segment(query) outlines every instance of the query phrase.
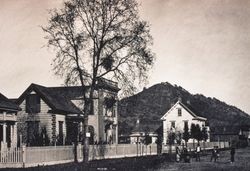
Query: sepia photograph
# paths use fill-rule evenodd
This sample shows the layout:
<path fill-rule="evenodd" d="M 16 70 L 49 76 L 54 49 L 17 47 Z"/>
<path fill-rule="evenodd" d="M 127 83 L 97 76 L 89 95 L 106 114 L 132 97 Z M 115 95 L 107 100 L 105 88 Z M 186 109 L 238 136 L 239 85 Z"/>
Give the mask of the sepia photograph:
<path fill-rule="evenodd" d="M 250 25 L 250 1 L 244 0 L 72 0 L 0 0 L 0 166 L 0 170 L 15 171 L 133 171 L 223 171 L 250 171 Z"/>

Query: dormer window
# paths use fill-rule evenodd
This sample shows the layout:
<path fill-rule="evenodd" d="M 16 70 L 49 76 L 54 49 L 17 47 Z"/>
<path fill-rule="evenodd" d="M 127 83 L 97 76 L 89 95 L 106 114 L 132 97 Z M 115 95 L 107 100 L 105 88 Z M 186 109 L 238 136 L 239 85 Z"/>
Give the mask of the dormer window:
<path fill-rule="evenodd" d="M 178 108 L 178 116 L 182 116 L 182 112 L 181 108 Z"/>
<path fill-rule="evenodd" d="M 26 113 L 39 113 L 40 111 L 40 97 L 36 94 L 29 94 L 26 98 Z"/>

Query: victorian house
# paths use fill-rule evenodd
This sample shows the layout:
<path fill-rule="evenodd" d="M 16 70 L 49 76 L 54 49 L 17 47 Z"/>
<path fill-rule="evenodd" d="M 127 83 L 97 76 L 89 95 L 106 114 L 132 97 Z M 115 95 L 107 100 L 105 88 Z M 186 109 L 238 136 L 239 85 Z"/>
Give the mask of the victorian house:
<path fill-rule="evenodd" d="M 200 114 L 194 108 L 188 100 L 185 104 L 180 98 L 162 117 L 161 120 L 163 120 L 163 144 L 165 144 L 168 142 L 168 138 L 170 133 L 175 133 L 175 135 L 181 135 L 184 131 L 185 124 L 188 128 L 190 133 L 192 123 L 193 124 L 197 125 L 199 125 L 202 130 L 203 127 L 207 127 L 206 128 L 209 133 L 209 128 L 206 124 L 207 119 L 198 115 Z M 192 138 L 188 141 L 192 142 Z M 185 141 L 181 139 L 180 141 L 184 142 Z M 209 138 L 208 136 L 208 140 L 209 142 Z"/>
<path fill-rule="evenodd" d="M 16 115 L 19 110 L 21 110 L 15 103 L 8 99 L 3 95 L 0 92 L 0 148 L 1 150 L 12 147 L 16 147 L 17 145 L 17 129 L 16 125 L 17 117 Z"/>
<path fill-rule="evenodd" d="M 23 109 L 17 115 L 17 127 L 19 136 L 22 137 L 22 141 L 29 146 L 50 145 L 58 145 L 71 144 L 76 141 L 82 141 L 83 125 L 83 119 L 84 115 L 83 110 L 84 106 L 82 86 L 58 87 L 47 87 L 35 84 L 31 84 L 15 102 Z M 94 92 L 93 109 L 92 115 L 88 115 L 88 121 L 90 140 L 90 144 L 101 142 L 113 143 L 117 143 L 118 139 L 117 102 L 117 94 L 119 90 L 117 83 L 104 79 L 99 80 L 96 88 Z"/>

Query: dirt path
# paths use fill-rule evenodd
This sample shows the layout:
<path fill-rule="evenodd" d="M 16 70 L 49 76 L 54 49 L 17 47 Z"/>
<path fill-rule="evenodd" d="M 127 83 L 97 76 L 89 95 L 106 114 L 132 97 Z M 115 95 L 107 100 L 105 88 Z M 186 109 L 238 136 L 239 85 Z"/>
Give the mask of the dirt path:
<path fill-rule="evenodd" d="M 217 170 L 234 171 L 250 171 L 250 147 L 243 149 L 236 149 L 235 159 L 235 163 L 230 163 L 230 151 L 221 151 L 220 154 L 219 160 L 216 162 L 210 162 L 210 160 L 211 154 L 206 155 L 201 157 L 201 161 L 200 162 L 196 162 L 194 158 L 192 159 L 191 163 L 187 163 L 179 162 L 181 163 L 171 162 L 164 162 L 153 168 L 148 170 L 160 171 L 161 170 L 177 171 L 181 171 L 185 170 L 186 171 L 190 170 L 195 171 L 213 171 Z"/>

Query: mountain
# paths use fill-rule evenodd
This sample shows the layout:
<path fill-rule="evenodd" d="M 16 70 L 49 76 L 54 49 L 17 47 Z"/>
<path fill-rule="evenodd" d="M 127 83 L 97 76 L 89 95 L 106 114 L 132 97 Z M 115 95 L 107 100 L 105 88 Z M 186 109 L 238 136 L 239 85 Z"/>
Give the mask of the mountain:
<path fill-rule="evenodd" d="M 171 106 L 177 102 L 178 98 L 180 98 L 184 101 L 189 101 L 190 105 L 197 111 L 199 116 L 206 117 L 208 120 L 210 128 L 219 126 L 238 125 L 250 125 L 250 116 L 246 113 L 234 106 L 229 105 L 215 98 L 206 97 L 201 94 L 192 94 L 180 86 L 172 85 L 167 82 L 157 84 L 144 90 L 136 95 L 125 98 L 119 101 L 118 109 L 119 115 L 119 134 L 129 134 L 134 127 L 137 119 L 140 119 L 140 123 L 145 131 L 154 131 L 162 125 L 162 121 L 160 119 L 171 107 Z"/>

